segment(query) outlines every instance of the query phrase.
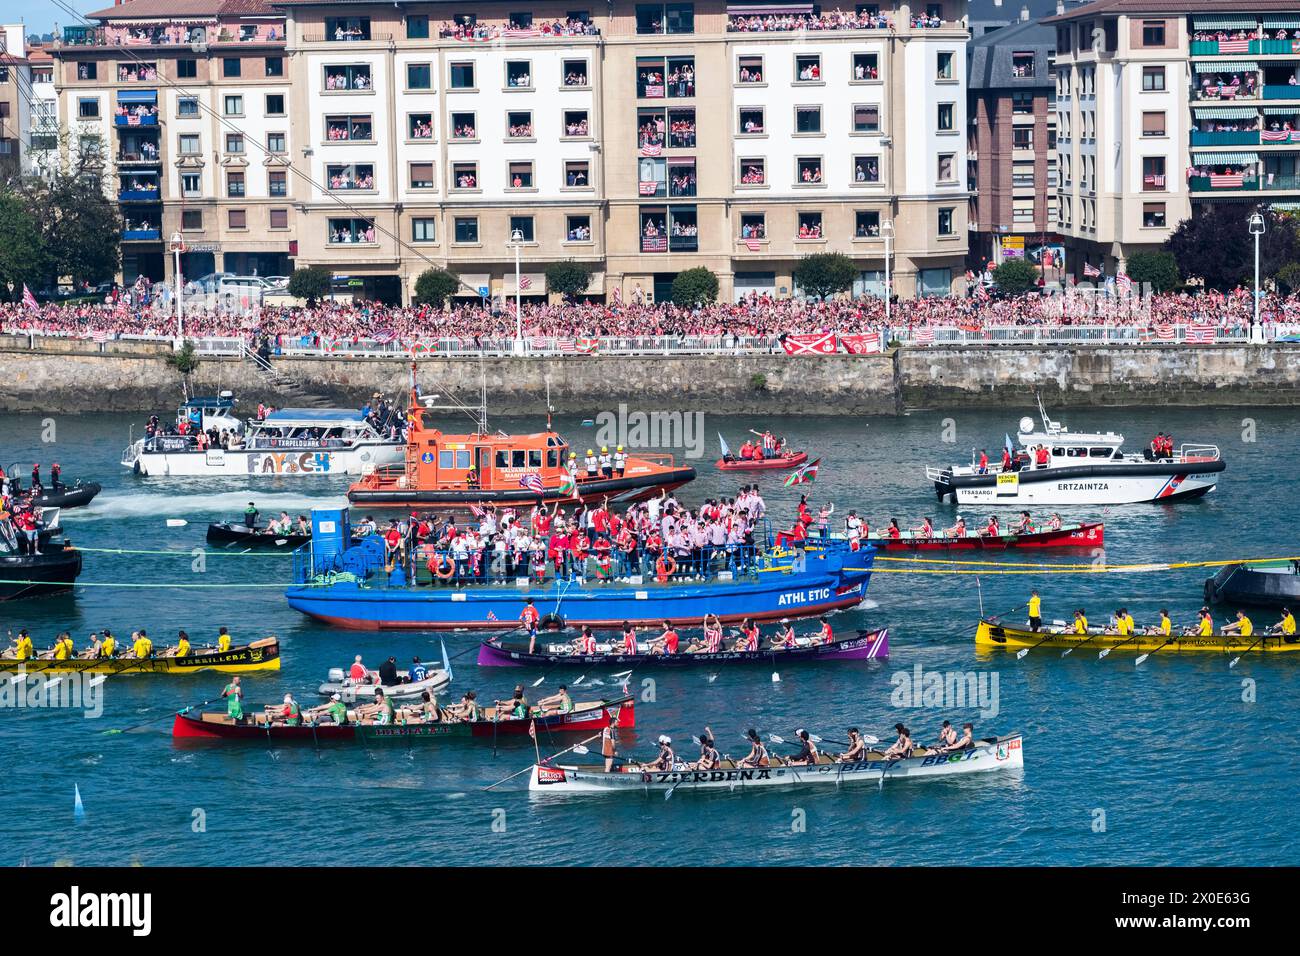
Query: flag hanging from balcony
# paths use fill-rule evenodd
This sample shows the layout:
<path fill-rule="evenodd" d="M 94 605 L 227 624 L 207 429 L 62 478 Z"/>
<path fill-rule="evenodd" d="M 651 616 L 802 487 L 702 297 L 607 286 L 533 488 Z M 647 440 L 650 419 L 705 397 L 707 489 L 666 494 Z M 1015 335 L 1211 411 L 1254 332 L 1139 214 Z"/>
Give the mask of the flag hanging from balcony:
<path fill-rule="evenodd" d="M 1246 39 L 1240 39 L 1224 40 L 1222 39 L 1217 41 L 1217 52 L 1221 54 L 1228 53 L 1248 53 L 1250 41 Z"/>
<path fill-rule="evenodd" d="M 641 244 L 642 252 L 663 252 L 667 251 L 668 245 L 667 237 L 643 237 Z"/>
<path fill-rule="evenodd" d="M 915 330 L 913 340 L 915 344 L 923 344 L 927 345 L 935 343 L 935 334 L 933 329 L 927 327 Z"/>
<path fill-rule="evenodd" d="M 1209 177 L 1211 188 L 1241 188 L 1244 184 L 1244 173 L 1214 174 L 1212 173 Z"/>
<path fill-rule="evenodd" d="M 657 192 L 658 186 L 656 182 L 652 181 L 643 181 L 639 183 L 639 194 L 643 196 L 653 196 Z"/>
<path fill-rule="evenodd" d="M 752 238 L 745 239 L 745 244 L 748 250 L 752 252 L 757 252 L 761 251 L 761 244 L 759 240 Z"/>
<path fill-rule="evenodd" d="M 1214 325 L 1207 323 L 1194 323 L 1187 328 L 1185 340 L 1189 344 L 1213 344 L 1216 340 L 1217 330 Z"/>
<path fill-rule="evenodd" d="M 1261 142 L 1288 142 L 1291 137 L 1291 131 L 1285 130 L 1263 130 L 1260 134 Z"/>
<path fill-rule="evenodd" d="M 531 288 L 532 282 L 531 278 L 526 275 L 521 275 L 519 282 L 519 288 L 523 290 Z"/>
<path fill-rule="evenodd" d="M 1156 338 L 1163 340 L 1174 340 L 1176 331 L 1173 325 L 1169 324 L 1156 325 Z"/>
<path fill-rule="evenodd" d="M 641 147 L 640 151 L 643 156 L 656 157 L 662 155 L 662 145 L 653 143 L 644 143 Z"/>
<path fill-rule="evenodd" d="M 836 353 L 838 344 L 836 332 L 797 334 L 789 334 L 784 336 L 780 342 L 788 355 L 810 354 L 831 355 Z"/>

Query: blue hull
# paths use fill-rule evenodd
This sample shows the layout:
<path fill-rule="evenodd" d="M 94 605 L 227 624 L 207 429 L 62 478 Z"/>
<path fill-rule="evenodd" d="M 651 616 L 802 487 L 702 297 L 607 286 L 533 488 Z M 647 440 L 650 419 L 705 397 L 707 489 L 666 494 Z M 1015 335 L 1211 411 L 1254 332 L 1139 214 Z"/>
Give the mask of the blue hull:
<path fill-rule="evenodd" d="M 710 613 L 727 622 L 807 617 L 853 607 L 865 597 L 874 553 L 866 549 L 854 555 L 849 569 L 838 554 L 808 555 L 805 569 L 770 568 L 734 581 L 687 582 L 682 584 L 608 585 L 562 581 L 526 588 L 504 585 L 398 587 L 362 586 L 355 582 L 291 588 L 285 593 L 291 607 L 325 623 L 357 630 L 478 628 L 499 630 L 516 623 L 529 597 L 542 616 L 554 614 L 568 625 L 615 629 L 626 621 L 639 625 L 657 626 L 666 619 L 677 625 L 698 624 Z"/>

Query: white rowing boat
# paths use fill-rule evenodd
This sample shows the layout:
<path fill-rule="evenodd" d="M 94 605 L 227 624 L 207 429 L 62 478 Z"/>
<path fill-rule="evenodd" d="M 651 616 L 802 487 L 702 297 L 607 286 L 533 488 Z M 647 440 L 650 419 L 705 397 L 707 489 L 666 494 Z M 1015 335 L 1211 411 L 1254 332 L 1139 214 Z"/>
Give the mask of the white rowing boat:
<path fill-rule="evenodd" d="M 528 785 L 531 792 L 584 793 L 604 793 L 617 791 L 687 789 L 729 789 L 766 786 L 795 786 L 823 784 L 880 783 L 886 780 L 935 777 L 1023 768 L 1022 735 L 1014 734 L 979 740 L 969 749 L 947 753 L 917 747 L 912 757 L 891 761 L 874 752 L 860 762 L 836 762 L 827 757 L 816 765 L 791 765 L 776 762 L 764 768 L 741 768 L 728 759 L 715 770 L 693 770 L 683 763 L 669 771 L 642 770 L 637 766 L 623 766 L 606 773 L 601 765 L 534 764 Z"/>

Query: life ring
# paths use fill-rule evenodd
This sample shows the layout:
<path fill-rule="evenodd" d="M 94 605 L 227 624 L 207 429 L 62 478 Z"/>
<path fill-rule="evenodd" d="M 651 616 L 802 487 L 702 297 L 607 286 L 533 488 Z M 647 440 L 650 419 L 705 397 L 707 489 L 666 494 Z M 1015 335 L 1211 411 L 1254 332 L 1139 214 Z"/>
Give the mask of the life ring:
<path fill-rule="evenodd" d="M 539 629 L 554 630 L 563 630 L 565 626 L 565 621 L 558 613 L 552 612 L 541 617 L 538 624 Z"/>
<path fill-rule="evenodd" d="M 667 580 L 674 575 L 677 569 L 677 564 L 675 560 L 672 556 L 665 554 L 660 557 L 656 563 L 656 580 L 662 582 Z"/>
<path fill-rule="evenodd" d="M 436 568 L 434 570 L 435 575 L 440 579 L 447 580 L 454 576 L 456 569 L 455 563 L 449 556 L 443 555 L 438 561 Z"/>

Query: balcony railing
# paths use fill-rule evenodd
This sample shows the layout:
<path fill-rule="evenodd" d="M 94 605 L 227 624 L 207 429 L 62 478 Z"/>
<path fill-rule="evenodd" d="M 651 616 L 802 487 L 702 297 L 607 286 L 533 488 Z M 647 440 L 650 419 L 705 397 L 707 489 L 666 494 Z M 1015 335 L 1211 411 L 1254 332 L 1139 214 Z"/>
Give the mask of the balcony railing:
<path fill-rule="evenodd" d="M 1249 41 L 1235 40 L 1222 41 L 1216 40 L 1193 40 L 1190 44 L 1190 55 L 1195 56 L 1239 55 L 1246 53 L 1257 55 L 1300 55 L 1300 42 L 1289 39 L 1254 39 Z"/>
<path fill-rule="evenodd" d="M 1292 174 L 1272 174 L 1266 173 L 1261 176 L 1253 173 L 1248 174 L 1203 176 L 1190 177 L 1188 183 L 1190 192 L 1240 192 L 1269 191 L 1294 192 L 1300 191 L 1300 175 Z"/>
<path fill-rule="evenodd" d="M 321 43 L 325 42 L 350 43 L 360 43 L 382 41 L 386 42 L 394 39 L 394 35 L 390 33 L 369 32 L 369 35 L 360 37 L 350 36 L 337 37 L 331 34 L 304 34 L 302 40 L 306 43 Z"/>
<path fill-rule="evenodd" d="M 123 241 L 157 241 L 162 237 L 159 228 L 150 228 L 129 228 L 124 230 L 122 236 Z"/>
<path fill-rule="evenodd" d="M 158 125 L 158 118 L 156 113 L 152 114 L 114 114 L 114 125 L 121 127 L 152 126 Z"/>
<path fill-rule="evenodd" d="M 120 201 L 145 202 L 160 202 L 160 193 L 157 188 L 151 189 L 135 189 L 126 188 L 119 190 L 118 197 Z"/>
<path fill-rule="evenodd" d="M 155 166 L 160 165 L 161 161 L 160 157 L 156 153 L 151 157 L 147 157 L 143 154 L 138 152 L 119 152 L 116 156 L 116 161 L 119 166 Z"/>
<path fill-rule="evenodd" d="M 1266 84 L 1263 88 L 1263 99 L 1268 100 L 1300 100 L 1300 85 L 1284 84 Z"/>
<path fill-rule="evenodd" d="M 1192 130 L 1191 135 L 1191 146 L 1251 146 L 1260 144 L 1260 134 L 1259 130 L 1241 131 L 1200 131 Z"/>

